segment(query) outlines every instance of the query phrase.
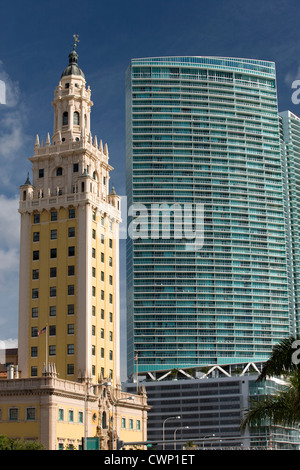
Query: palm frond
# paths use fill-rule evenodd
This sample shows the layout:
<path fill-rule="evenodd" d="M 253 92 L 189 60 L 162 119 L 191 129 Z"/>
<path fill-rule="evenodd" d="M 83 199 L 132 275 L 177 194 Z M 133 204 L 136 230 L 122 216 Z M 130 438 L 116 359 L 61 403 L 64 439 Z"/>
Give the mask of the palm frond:
<path fill-rule="evenodd" d="M 261 373 L 258 378 L 258 381 L 266 379 L 268 377 L 286 375 L 297 370 L 299 366 L 293 362 L 292 357 L 295 352 L 295 348 L 293 348 L 293 343 L 298 339 L 292 336 L 282 340 L 280 343 L 274 346 L 269 360 L 265 364 L 263 368 Z"/>

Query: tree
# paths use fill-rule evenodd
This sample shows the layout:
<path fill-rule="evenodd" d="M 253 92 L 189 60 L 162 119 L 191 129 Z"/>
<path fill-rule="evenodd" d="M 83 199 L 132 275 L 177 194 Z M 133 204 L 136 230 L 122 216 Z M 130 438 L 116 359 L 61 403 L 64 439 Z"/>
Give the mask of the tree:
<path fill-rule="evenodd" d="M 0 435 L 0 450 L 45 450 L 44 446 L 41 444 L 35 441 L 26 441 L 22 439 L 15 439 L 2 435 Z"/>
<path fill-rule="evenodd" d="M 283 340 L 273 348 L 270 358 L 265 364 L 257 380 L 258 381 L 266 380 L 267 378 L 276 377 L 282 379 L 280 391 L 275 394 L 250 400 L 251 407 L 242 423 L 243 431 L 247 425 L 259 425 L 265 422 L 271 425 L 293 426 L 300 423 L 300 368 L 298 364 L 296 347 L 300 346 L 300 341 L 293 337 L 290 337 Z"/>

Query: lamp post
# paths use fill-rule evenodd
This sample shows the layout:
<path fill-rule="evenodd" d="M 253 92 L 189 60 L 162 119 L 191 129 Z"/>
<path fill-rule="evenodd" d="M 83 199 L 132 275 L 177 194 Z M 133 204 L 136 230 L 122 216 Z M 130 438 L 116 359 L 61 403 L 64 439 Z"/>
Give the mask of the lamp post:
<path fill-rule="evenodd" d="M 108 381 L 102 383 L 92 384 L 88 386 L 85 393 L 84 410 L 84 450 L 86 450 L 87 434 L 87 421 L 86 416 L 87 412 L 86 407 L 87 409 L 87 397 L 89 389 L 92 388 L 99 386 L 110 386 L 111 384 L 112 383 Z"/>
<path fill-rule="evenodd" d="M 175 416 L 177 417 L 172 417 L 166 418 L 163 422 L 163 450 L 165 450 L 165 443 L 164 445 L 165 437 L 165 424 L 168 420 L 181 419 L 181 417 L 179 416 Z"/>
<path fill-rule="evenodd" d="M 176 433 L 178 430 L 187 429 L 190 427 L 188 426 L 185 426 L 177 428 L 174 432 L 174 450 L 176 450 Z"/>
<path fill-rule="evenodd" d="M 207 435 L 203 437 L 203 445 L 202 446 L 204 451 L 204 444 L 205 444 L 204 440 L 208 438 L 215 437 L 215 434 L 210 434 L 212 435 Z"/>
<path fill-rule="evenodd" d="M 123 398 L 118 400 L 112 404 L 112 450 L 114 450 L 114 424 L 115 426 L 114 417 L 114 407 L 118 405 L 118 404 L 123 402 L 127 400 L 133 400 L 136 398 L 133 396 L 128 396 L 130 397 Z"/>

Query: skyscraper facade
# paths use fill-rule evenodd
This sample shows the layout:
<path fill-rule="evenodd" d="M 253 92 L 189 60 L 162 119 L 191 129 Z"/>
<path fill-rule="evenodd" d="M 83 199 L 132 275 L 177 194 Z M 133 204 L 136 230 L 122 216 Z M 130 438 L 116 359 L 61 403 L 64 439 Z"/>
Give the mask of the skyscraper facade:
<path fill-rule="evenodd" d="M 273 345 L 292 331 L 289 266 L 286 255 L 287 241 L 280 131 L 277 103 L 275 64 L 267 61 L 210 57 L 163 57 L 133 59 L 128 67 L 126 79 L 127 189 L 127 201 L 132 217 L 128 220 L 131 225 L 144 213 L 144 230 L 136 230 L 127 240 L 128 375 L 144 371 L 266 360 Z M 204 230 L 203 244 L 192 243 L 184 233 L 181 237 L 175 232 L 175 206 L 183 213 L 187 206 L 193 234 Z M 161 203 L 170 208 L 170 231 L 167 237 L 164 232 L 165 213 L 155 221 L 160 236 L 151 237 L 153 226 L 152 213 Z M 203 207 L 202 227 L 197 218 L 198 207 Z"/>
<path fill-rule="evenodd" d="M 20 189 L 19 211 L 21 216 L 19 321 L 19 367 L 23 377 L 40 376 L 44 367 L 54 362 L 60 379 L 77 380 L 90 379 L 97 383 L 100 377 L 109 377 L 115 384 L 119 379 L 119 260 L 118 235 L 120 216 L 119 198 L 113 189 L 109 190 L 109 174 L 112 168 L 109 162 L 108 148 L 91 135 L 91 91 L 79 66 L 75 44 L 73 51 L 69 55 L 69 63 L 63 72 L 56 88 L 53 102 L 54 118 L 54 127 L 51 140 L 49 133 L 44 144 L 37 136 L 33 155 L 30 159 L 33 169 L 33 179 L 29 178 Z"/>
<path fill-rule="evenodd" d="M 281 133 L 282 159 L 283 163 L 285 199 L 284 200 L 286 206 L 287 248 L 287 254 L 290 284 L 289 288 L 291 308 L 291 318 L 292 332 L 295 337 L 299 333 L 299 315 L 296 314 L 299 310 L 300 300 L 299 284 L 300 278 L 300 257 L 299 234 L 300 223 L 299 202 L 300 157 L 300 118 L 289 111 L 279 113 Z"/>

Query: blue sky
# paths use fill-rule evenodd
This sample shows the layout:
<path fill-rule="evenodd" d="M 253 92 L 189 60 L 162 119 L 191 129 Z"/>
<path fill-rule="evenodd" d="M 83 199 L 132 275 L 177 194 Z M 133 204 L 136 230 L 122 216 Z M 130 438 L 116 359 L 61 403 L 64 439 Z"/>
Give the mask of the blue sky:
<path fill-rule="evenodd" d="M 74 33 L 79 34 L 80 42 L 77 49 L 80 65 L 92 90 L 93 107 L 91 120 L 92 134 L 108 144 L 111 164 L 115 169 L 110 178 L 120 195 L 125 195 L 125 72 L 131 58 L 157 56 L 206 55 L 253 58 L 274 61 L 276 65 L 278 85 L 279 111 L 289 109 L 300 116 L 300 105 L 294 105 L 291 100 L 293 80 L 300 79 L 300 55 L 299 0 L 252 0 L 247 2 L 242 0 L 156 0 L 149 1 L 91 0 L 64 2 L 53 0 L 0 0 L 0 81 L 4 81 L 6 86 L 6 105 L 0 103 L 0 348 L 17 345 L 18 327 L 18 294 L 19 226 L 18 204 L 19 186 L 26 181 L 27 172 L 32 170 L 27 158 L 32 156 L 36 133 L 43 141 L 53 129 L 53 114 L 51 102 L 61 74 L 68 62 L 68 55 L 72 48 Z M 125 266 L 124 241 L 121 241 L 121 265 Z M 122 276 L 121 299 L 125 296 L 124 276 Z M 122 302 L 122 326 L 125 320 L 125 307 Z M 126 338 L 122 335 L 122 349 Z"/>

